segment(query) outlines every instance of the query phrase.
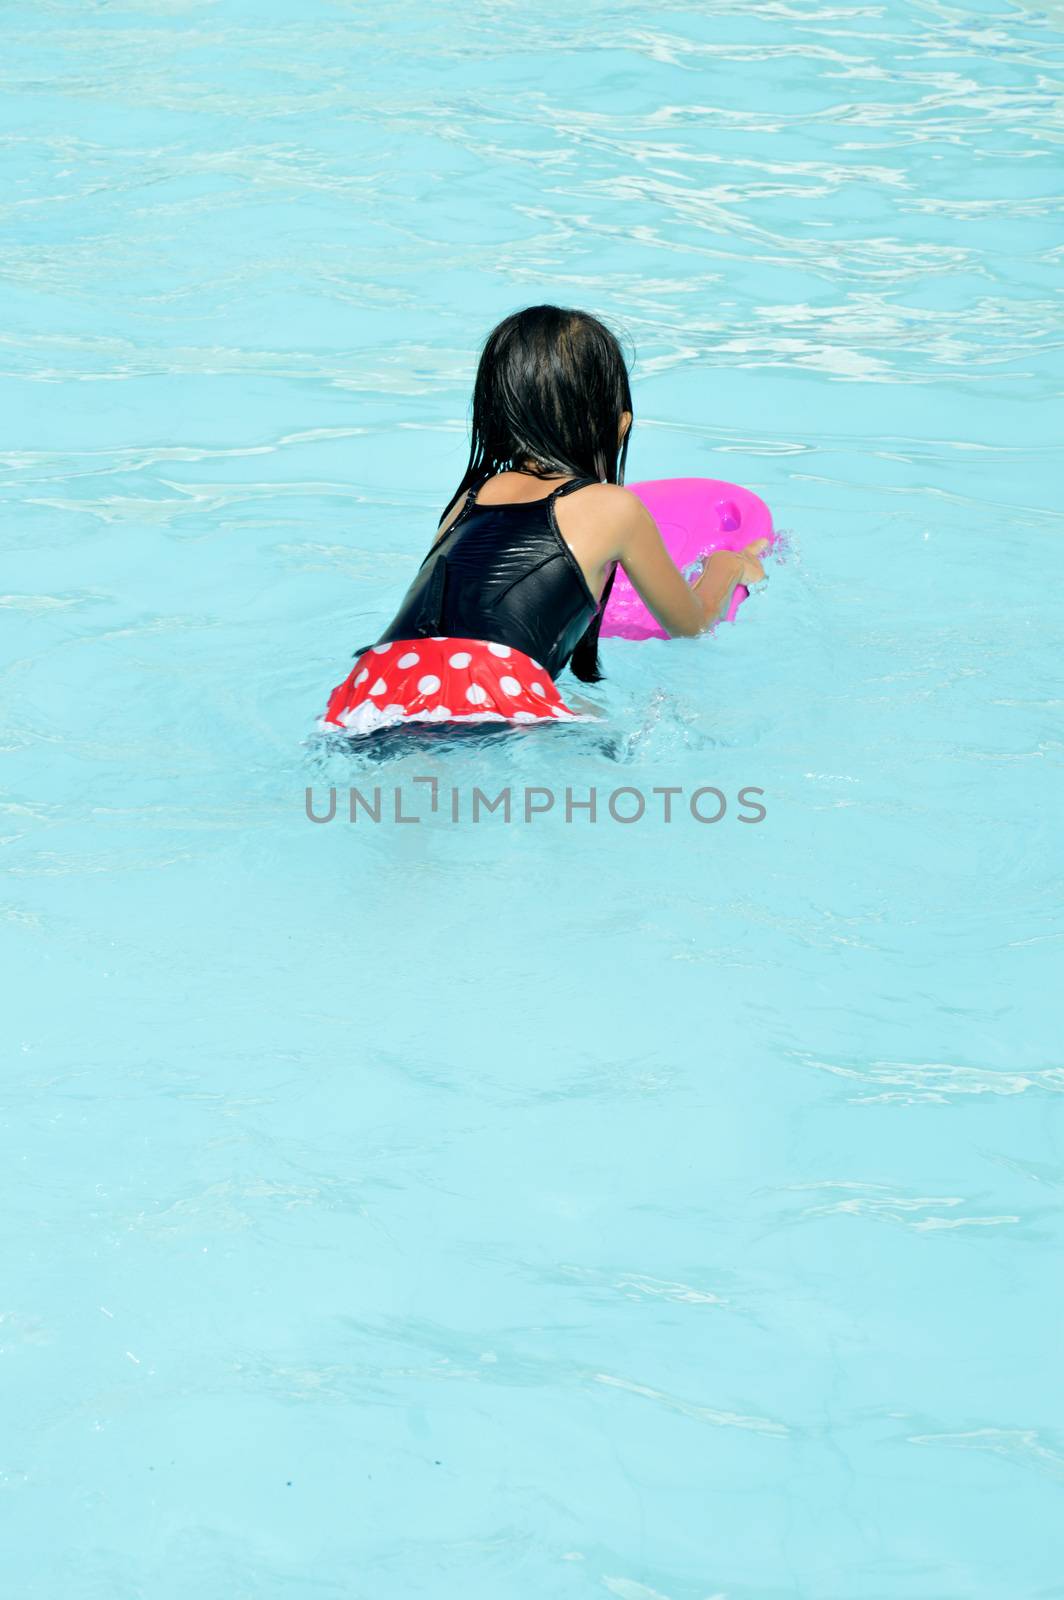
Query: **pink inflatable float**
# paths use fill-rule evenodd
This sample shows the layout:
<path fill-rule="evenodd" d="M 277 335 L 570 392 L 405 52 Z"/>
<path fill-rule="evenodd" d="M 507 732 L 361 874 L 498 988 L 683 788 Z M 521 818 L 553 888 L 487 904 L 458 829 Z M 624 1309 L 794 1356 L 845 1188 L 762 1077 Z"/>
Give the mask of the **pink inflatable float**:
<path fill-rule="evenodd" d="M 673 560 L 689 579 L 697 578 L 702 558 L 716 550 L 739 550 L 759 538 L 775 539 L 772 518 L 766 503 L 750 491 L 724 481 L 696 478 L 647 481 L 627 485 L 651 513 Z M 601 629 L 601 635 L 631 639 L 664 638 L 668 635 L 646 608 L 622 569 L 618 570 Z M 741 584 L 734 592 L 726 617 L 730 622 L 749 591 Z"/>

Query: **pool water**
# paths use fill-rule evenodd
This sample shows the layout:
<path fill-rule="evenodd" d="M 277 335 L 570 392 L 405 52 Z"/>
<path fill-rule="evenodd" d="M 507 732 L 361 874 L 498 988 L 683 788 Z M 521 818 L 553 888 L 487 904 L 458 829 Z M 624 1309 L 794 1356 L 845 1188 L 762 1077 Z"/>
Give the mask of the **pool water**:
<path fill-rule="evenodd" d="M 1064 1595 L 1061 1056 L 1061 166 L 1064 5 L 792 0 L 366 6 L 349 0 L 18 0 L 3 12 L 2 687 L 5 1033 L 0 1509 L 5 1587 L 12 1600 L 576 1600 L 1019 1600 Z M 477 345 L 498 316 L 545 299 L 607 316 L 635 350 L 631 479 L 704 474 L 750 485 L 787 533 L 764 590 L 710 640 L 608 644 L 586 723 L 356 747 L 317 732 L 327 693 L 400 596 L 462 471 Z M 694 791 L 718 789 L 727 807 L 717 823 L 692 814 Z M 514 805 L 471 820 L 473 786 Z M 742 821 L 741 789 L 763 790 L 764 820 Z"/>

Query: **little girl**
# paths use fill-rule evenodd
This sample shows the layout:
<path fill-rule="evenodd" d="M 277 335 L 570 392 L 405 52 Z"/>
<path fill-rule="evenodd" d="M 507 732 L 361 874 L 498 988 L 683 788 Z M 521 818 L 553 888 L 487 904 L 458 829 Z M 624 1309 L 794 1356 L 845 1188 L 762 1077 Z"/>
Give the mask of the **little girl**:
<path fill-rule="evenodd" d="M 390 625 L 374 645 L 362 647 L 349 677 L 331 694 L 323 725 L 360 734 L 407 722 L 530 722 L 575 718 L 553 681 L 567 664 L 583 682 L 599 682 L 598 633 L 618 563 L 622 566 L 648 608 L 671 635 L 690 636 L 703 632 L 724 614 L 736 585 L 761 581 L 764 539 L 738 552 L 714 552 L 695 586 L 689 586 L 669 556 L 650 513 L 622 486 L 633 410 L 628 375 L 618 340 L 599 320 L 580 311 L 537 305 L 506 318 L 489 336 L 478 367 L 473 399 L 471 450 L 467 470 L 440 521 L 437 536 Z"/>

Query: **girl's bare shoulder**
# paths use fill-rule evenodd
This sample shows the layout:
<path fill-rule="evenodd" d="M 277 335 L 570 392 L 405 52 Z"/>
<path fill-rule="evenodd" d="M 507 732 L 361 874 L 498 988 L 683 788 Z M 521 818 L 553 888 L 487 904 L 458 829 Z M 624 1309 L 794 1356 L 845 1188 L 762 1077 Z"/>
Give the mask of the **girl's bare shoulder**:
<path fill-rule="evenodd" d="M 654 523 L 642 502 L 629 490 L 621 485 L 606 483 L 588 484 L 559 502 L 559 506 L 571 506 L 574 524 L 586 522 L 609 528 L 621 536 L 635 534 L 649 526 L 653 531 Z"/>
<path fill-rule="evenodd" d="M 593 483 L 584 486 L 581 490 L 568 497 L 573 503 L 595 508 L 597 515 L 605 514 L 613 516 L 638 518 L 639 514 L 648 515 L 641 501 L 628 489 L 621 485 L 609 483 Z"/>

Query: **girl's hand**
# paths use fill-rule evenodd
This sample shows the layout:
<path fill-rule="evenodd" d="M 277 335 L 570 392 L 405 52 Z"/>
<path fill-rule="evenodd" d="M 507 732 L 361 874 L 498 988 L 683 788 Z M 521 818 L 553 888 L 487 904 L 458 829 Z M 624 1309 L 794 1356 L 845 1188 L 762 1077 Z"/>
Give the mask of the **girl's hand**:
<path fill-rule="evenodd" d="M 765 573 L 760 559 L 770 547 L 771 541 L 766 538 L 760 538 L 738 552 L 742 565 L 740 582 L 747 587 L 765 580 Z"/>
<path fill-rule="evenodd" d="M 739 552 L 717 550 L 708 557 L 702 574 L 692 589 L 703 610 L 703 627 L 711 626 L 725 614 L 735 588 L 741 584 L 747 587 L 765 580 L 765 574 L 760 558 L 769 547 L 770 541 L 763 538 L 754 541 Z"/>

